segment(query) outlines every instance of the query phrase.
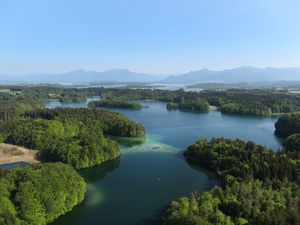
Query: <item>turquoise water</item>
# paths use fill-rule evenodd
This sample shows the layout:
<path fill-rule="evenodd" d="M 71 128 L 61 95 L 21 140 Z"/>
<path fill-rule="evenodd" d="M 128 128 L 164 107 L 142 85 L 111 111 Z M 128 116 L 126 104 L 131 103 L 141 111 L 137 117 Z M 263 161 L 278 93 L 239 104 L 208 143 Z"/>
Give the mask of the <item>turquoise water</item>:
<path fill-rule="evenodd" d="M 217 111 L 212 111 L 208 113 L 193 113 L 177 111 L 168 111 L 164 102 L 149 102 L 141 101 L 142 104 L 150 106 L 139 111 L 122 109 L 115 110 L 123 113 L 130 118 L 143 124 L 148 132 L 144 143 L 130 147 L 121 146 L 122 155 L 119 159 L 91 168 L 79 171 L 88 184 L 88 191 L 86 201 L 71 212 L 59 218 L 53 225 L 92 225 L 96 224 L 111 225 L 153 225 L 160 224 L 160 218 L 164 210 L 172 200 L 195 191 L 201 192 L 209 189 L 217 183 L 214 174 L 202 168 L 187 163 L 182 156 L 182 151 L 189 145 L 201 138 L 221 137 L 240 138 L 246 140 L 251 140 L 270 147 L 277 151 L 280 147 L 280 141 L 273 135 L 276 118 L 267 118 L 224 115 Z M 87 103 L 61 103 L 52 101 L 49 107 L 85 107 Z"/>

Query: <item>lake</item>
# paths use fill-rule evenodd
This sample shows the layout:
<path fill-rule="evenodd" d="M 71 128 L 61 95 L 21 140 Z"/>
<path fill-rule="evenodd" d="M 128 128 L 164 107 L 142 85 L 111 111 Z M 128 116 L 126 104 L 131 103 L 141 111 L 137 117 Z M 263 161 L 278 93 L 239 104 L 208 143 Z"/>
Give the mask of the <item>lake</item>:
<path fill-rule="evenodd" d="M 167 110 L 164 102 L 140 101 L 148 107 L 138 111 L 123 109 L 113 109 L 124 114 L 130 118 L 143 124 L 147 132 L 145 143 L 129 147 L 121 146 L 121 158 L 87 169 L 78 171 L 85 179 L 88 185 L 87 197 L 83 204 L 77 207 L 72 211 L 56 220 L 52 225 L 92 225 L 96 224 L 111 225 L 153 225 L 160 224 L 160 216 L 171 201 L 195 191 L 202 192 L 210 189 L 218 183 L 215 177 L 214 173 L 186 162 L 182 156 L 183 150 L 189 145 L 201 138 L 224 137 L 251 140 L 269 147 L 276 151 L 281 147 L 280 141 L 274 134 L 274 125 L 277 119 L 270 117 L 266 118 L 246 116 L 225 115 L 218 111 L 212 111 L 208 113 L 197 113 Z M 46 102 L 49 108 L 60 107 L 86 107 L 87 103 L 61 103 L 57 101 Z"/>
<path fill-rule="evenodd" d="M 12 163 L 0 164 L 0 168 L 5 169 L 9 169 L 20 168 L 24 167 L 28 165 L 31 165 L 25 162 L 14 162 L 16 163 Z"/>

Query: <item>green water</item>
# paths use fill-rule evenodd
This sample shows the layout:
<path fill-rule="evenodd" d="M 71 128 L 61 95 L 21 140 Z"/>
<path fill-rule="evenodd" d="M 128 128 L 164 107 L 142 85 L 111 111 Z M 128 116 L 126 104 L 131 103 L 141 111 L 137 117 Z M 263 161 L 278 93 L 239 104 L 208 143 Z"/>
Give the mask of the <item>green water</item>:
<path fill-rule="evenodd" d="M 94 225 L 98 224 L 109 225 L 153 225 L 160 224 L 160 217 L 170 201 L 194 191 L 202 192 L 211 188 L 217 183 L 214 174 L 202 168 L 187 163 L 182 156 L 182 151 L 188 146 L 200 138 L 223 137 L 238 138 L 255 141 L 260 144 L 266 145 L 276 150 L 280 148 L 280 141 L 273 135 L 276 118 L 266 118 L 224 115 L 216 111 L 201 114 L 166 110 L 166 103 L 156 102 L 143 102 L 141 103 L 150 106 L 139 111 L 122 109 L 115 110 L 123 113 L 130 118 L 143 124 L 148 132 L 144 143 L 129 147 L 128 143 L 121 147 L 122 155 L 119 159 L 91 168 L 79 171 L 88 184 L 88 190 L 85 202 L 71 212 L 59 218 L 53 225 Z M 85 103 L 75 105 L 71 103 L 64 104 L 52 101 L 47 107 L 85 107 Z"/>

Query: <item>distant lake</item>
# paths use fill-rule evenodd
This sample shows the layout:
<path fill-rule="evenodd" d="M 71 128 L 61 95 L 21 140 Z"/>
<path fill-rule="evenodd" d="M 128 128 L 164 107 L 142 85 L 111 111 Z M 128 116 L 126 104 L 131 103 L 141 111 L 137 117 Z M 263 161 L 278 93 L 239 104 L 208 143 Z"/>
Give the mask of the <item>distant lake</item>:
<path fill-rule="evenodd" d="M 276 151 L 281 147 L 280 141 L 274 134 L 274 124 L 277 118 L 269 118 L 229 115 L 225 115 L 218 111 L 212 111 L 208 113 L 195 113 L 176 111 L 168 111 L 164 102 L 141 101 L 142 104 L 150 106 L 139 111 L 122 109 L 113 110 L 123 113 L 130 118 L 143 124 L 147 132 L 146 140 L 143 144 L 130 147 L 121 146 L 122 155 L 119 159 L 108 162 L 101 165 L 79 171 L 88 184 L 88 190 L 87 197 L 84 203 L 69 213 L 59 218 L 53 225 L 96 225 L 100 224 L 107 225 L 158 225 L 161 214 L 171 201 L 185 195 L 189 196 L 192 191 L 202 192 L 211 189 L 217 182 L 214 173 L 186 162 L 182 156 L 183 150 L 189 145 L 201 138 L 224 137 L 250 140 L 269 147 Z M 48 108 L 59 107 L 86 107 L 87 103 L 63 103 L 52 101 L 47 103 Z"/>

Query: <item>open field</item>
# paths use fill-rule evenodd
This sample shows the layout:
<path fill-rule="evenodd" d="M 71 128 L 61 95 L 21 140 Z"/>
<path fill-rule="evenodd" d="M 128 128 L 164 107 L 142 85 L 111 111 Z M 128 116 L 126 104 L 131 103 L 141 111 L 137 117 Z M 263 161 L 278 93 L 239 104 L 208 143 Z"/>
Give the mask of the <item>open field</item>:
<path fill-rule="evenodd" d="M 24 162 L 32 164 L 37 163 L 39 163 L 36 156 L 37 156 L 38 151 L 33 150 L 13 145 L 1 143 L 0 146 L 0 164 L 12 163 L 17 162 Z"/>

